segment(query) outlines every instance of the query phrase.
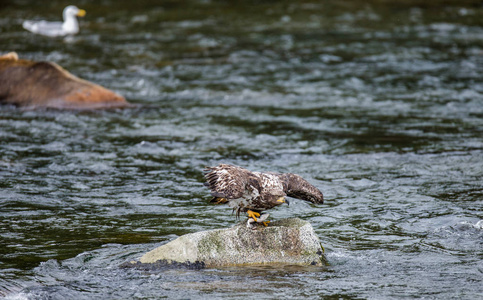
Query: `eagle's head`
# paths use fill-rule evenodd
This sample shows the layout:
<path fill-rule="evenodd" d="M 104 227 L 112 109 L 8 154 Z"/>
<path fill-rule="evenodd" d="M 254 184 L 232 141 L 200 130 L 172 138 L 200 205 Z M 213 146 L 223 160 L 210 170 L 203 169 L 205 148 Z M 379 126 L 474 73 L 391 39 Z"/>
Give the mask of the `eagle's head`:
<path fill-rule="evenodd" d="M 323 195 L 321 191 L 297 174 L 287 173 L 282 175 L 284 183 L 284 191 L 288 196 L 308 201 L 317 204 L 322 204 L 324 201 Z"/>
<path fill-rule="evenodd" d="M 280 195 L 274 194 L 270 194 L 272 195 L 268 195 L 265 197 L 269 199 L 267 200 L 274 206 L 283 205 L 281 204 L 285 203 L 289 204 L 289 201 L 284 197 L 287 195 L 283 194 L 278 194 Z"/>

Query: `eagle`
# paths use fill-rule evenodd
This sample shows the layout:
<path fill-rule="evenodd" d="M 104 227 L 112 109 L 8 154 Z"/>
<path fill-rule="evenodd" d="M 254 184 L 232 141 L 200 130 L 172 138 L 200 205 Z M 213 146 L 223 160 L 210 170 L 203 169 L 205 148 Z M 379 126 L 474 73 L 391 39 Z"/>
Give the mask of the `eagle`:
<path fill-rule="evenodd" d="M 214 167 L 206 167 L 204 170 L 205 184 L 210 190 L 213 197 L 211 201 L 221 205 L 226 203 L 235 210 L 237 219 L 242 212 L 246 212 L 248 216 L 247 227 L 251 228 L 254 222 L 261 223 L 267 227 L 268 222 L 266 220 L 270 214 L 261 214 L 263 211 L 285 203 L 289 204 L 286 196 L 308 201 L 312 203 L 319 204 L 323 204 L 323 195 L 321 191 L 297 174 L 287 173 L 263 172 L 253 172 L 238 166 L 226 164 L 221 164 Z"/>

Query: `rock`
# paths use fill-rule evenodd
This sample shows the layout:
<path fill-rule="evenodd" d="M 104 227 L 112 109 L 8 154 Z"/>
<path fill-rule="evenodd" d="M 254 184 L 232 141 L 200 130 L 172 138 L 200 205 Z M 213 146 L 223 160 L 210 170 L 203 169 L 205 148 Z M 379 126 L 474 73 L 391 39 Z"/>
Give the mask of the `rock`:
<path fill-rule="evenodd" d="M 207 267 L 213 267 L 258 264 L 287 264 L 310 265 L 324 265 L 323 249 L 310 223 L 297 218 L 293 218 L 271 222 L 267 228 L 260 224 L 253 229 L 248 229 L 244 221 L 231 228 L 205 231 L 188 234 L 182 236 L 143 255 L 137 263 L 146 264 L 161 262 L 165 262 L 177 264 L 182 263 L 190 264 L 197 263 Z"/>
<path fill-rule="evenodd" d="M 13 52 L 0 57 L 0 104 L 10 104 L 22 107 L 31 108 L 81 109 L 119 108 L 126 107 L 131 106 L 123 97 L 99 85 L 81 79 L 73 75 L 55 63 L 49 62 L 38 62 L 18 59 L 18 55 Z"/>

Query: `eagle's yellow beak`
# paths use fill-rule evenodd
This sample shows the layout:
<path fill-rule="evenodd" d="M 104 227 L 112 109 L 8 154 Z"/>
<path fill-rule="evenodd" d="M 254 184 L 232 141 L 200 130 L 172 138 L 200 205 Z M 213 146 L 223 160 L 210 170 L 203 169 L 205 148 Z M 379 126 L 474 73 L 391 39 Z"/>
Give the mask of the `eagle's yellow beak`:
<path fill-rule="evenodd" d="M 285 202 L 285 197 L 279 197 L 277 200 L 277 202 L 285 203 L 286 201 Z"/>
<path fill-rule="evenodd" d="M 77 16 L 82 17 L 84 17 L 86 15 L 86 11 L 83 9 L 79 9 L 78 14 L 77 12 Z"/>

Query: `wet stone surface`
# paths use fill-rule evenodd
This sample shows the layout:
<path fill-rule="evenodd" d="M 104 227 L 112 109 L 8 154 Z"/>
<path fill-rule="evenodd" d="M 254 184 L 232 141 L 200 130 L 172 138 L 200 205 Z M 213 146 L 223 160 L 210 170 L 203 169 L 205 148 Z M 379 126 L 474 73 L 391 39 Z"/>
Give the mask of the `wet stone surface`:
<path fill-rule="evenodd" d="M 262 225 L 252 228 L 246 227 L 246 222 L 242 222 L 231 228 L 203 231 L 184 235 L 143 255 L 139 260 L 142 264 L 163 261 L 179 263 L 202 262 L 206 267 L 237 266 L 256 264 L 278 264 L 323 265 L 323 257 L 321 244 L 309 222 L 296 218 L 276 221 L 271 223 L 266 227 Z"/>

